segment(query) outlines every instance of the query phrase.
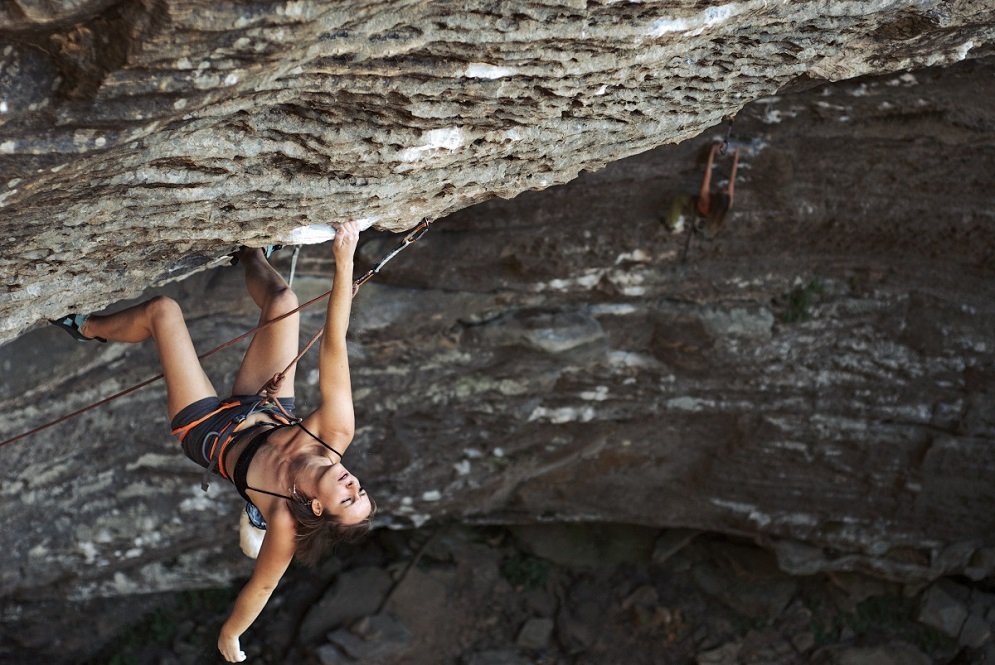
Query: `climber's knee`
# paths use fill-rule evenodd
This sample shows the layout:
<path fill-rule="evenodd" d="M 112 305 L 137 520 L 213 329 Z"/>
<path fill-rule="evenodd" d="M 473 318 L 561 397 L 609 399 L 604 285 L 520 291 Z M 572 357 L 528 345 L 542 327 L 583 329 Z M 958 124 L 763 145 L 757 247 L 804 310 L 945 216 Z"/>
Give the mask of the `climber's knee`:
<path fill-rule="evenodd" d="M 299 304 L 298 298 L 291 288 L 286 286 L 282 286 L 271 291 L 267 298 L 264 308 L 266 314 L 266 318 L 270 319 L 285 314 L 298 308 Z"/>

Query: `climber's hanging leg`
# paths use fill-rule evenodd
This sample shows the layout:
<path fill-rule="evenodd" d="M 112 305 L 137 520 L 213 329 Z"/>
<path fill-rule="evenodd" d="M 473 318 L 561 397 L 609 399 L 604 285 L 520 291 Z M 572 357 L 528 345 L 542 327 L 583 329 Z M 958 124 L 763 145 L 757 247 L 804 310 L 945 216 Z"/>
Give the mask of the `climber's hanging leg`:
<path fill-rule="evenodd" d="M 300 315 L 295 313 L 286 318 L 255 333 L 245 354 L 236 376 L 232 390 L 233 395 L 253 395 L 277 373 L 282 371 L 298 355 Z M 243 266 L 247 291 L 261 312 L 259 323 L 264 323 L 297 308 L 298 299 L 281 275 L 270 265 L 261 249 L 242 248 L 238 263 Z M 278 392 L 274 397 L 293 397 L 296 365 L 292 365 L 287 372 Z"/>
<path fill-rule="evenodd" d="M 174 300 L 163 296 L 157 296 L 145 302 L 109 315 L 92 315 L 85 320 L 79 331 L 84 337 L 98 337 L 114 342 L 138 343 L 151 338 L 155 341 L 167 387 L 167 401 L 170 420 L 184 407 L 202 398 L 216 396 L 216 391 L 202 368 L 179 306 Z"/>

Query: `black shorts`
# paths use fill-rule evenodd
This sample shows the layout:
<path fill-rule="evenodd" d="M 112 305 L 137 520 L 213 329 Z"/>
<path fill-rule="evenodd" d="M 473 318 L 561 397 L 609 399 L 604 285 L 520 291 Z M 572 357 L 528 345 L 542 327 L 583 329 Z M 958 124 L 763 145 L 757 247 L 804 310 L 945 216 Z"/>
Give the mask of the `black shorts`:
<path fill-rule="evenodd" d="M 263 398 L 258 395 L 235 395 L 223 401 L 215 396 L 201 399 L 186 406 L 173 418 L 170 424 L 172 432 L 180 439 L 183 450 L 187 457 L 204 468 L 211 468 L 210 454 L 211 448 L 218 433 L 235 420 L 243 419 L 252 412 L 258 412 L 283 415 L 273 406 L 258 407 Z M 281 404 L 289 414 L 294 415 L 295 399 L 291 398 L 278 398 Z M 202 418 L 206 419 L 190 428 L 183 436 L 176 432 Z M 209 417 L 205 418 L 224 404 L 236 404 Z"/>

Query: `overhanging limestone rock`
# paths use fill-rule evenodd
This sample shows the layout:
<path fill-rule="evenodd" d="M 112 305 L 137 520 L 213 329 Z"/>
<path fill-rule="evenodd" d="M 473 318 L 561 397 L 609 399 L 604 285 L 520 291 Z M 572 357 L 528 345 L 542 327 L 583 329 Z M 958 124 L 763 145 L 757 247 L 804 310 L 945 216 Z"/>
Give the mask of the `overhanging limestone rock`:
<path fill-rule="evenodd" d="M 0 10 L 0 223 L 8 250 L 0 260 L 5 291 L 0 298 L 0 341 L 7 341 L 33 324 L 71 309 L 91 310 L 195 270 L 239 244 L 262 244 L 308 222 L 352 219 L 394 231 L 482 200 L 566 182 L 580 171 L 695 135 L 746 103 L 798 80 L 833 79 L 947 63 L 990 52 L 995 12 L 989 3 L 974 1 L 777 2 L 750 0 L 701 7 L 699 3 L 537 2 L 507 3 L 286 2 L 267 5 L 168 0 L 115 4 L 95 0 L 58 3 L 18 2 Z"/>

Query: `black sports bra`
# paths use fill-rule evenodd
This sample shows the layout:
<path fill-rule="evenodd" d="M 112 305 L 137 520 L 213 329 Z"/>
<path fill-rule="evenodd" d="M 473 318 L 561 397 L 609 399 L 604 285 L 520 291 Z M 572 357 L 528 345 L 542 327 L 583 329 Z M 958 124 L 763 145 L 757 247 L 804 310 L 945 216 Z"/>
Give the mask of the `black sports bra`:
<path fill-rule="evenodd" d="M 247 494 L 247 490 L 251 490 L 293 502 L 293 497 L 263 489 L 250 486 L 247 481 L 248 471 L 254 456 L 272 433 L 282 428 L 298 426 L 327 449 L 336 454 L 341 462 L 342 454 L 330 446 L 306 428 L 299 422 L 287 424 L 280 424 L 263 421 L 253 425 L 239 435 L 246 436 L 261 427 L 268 427 L 267 431 L 258 434 L 251 439 L 236 461 L 235 466 L 230 475 L 233 483 L 239 494 L 249 503 L 253 503 Z M 221 461 L 227 468 L 226 460 Z"/>

